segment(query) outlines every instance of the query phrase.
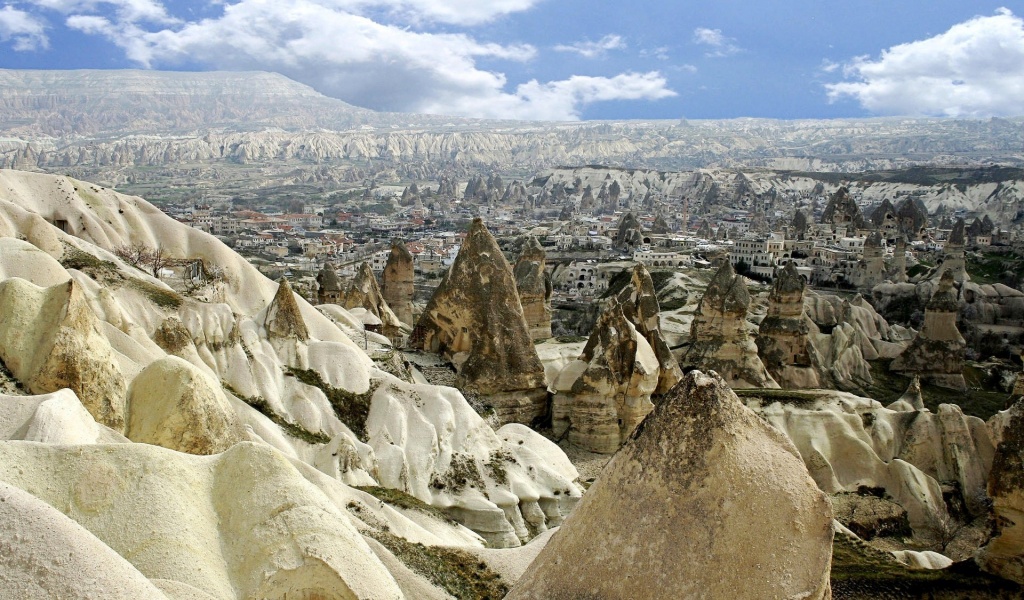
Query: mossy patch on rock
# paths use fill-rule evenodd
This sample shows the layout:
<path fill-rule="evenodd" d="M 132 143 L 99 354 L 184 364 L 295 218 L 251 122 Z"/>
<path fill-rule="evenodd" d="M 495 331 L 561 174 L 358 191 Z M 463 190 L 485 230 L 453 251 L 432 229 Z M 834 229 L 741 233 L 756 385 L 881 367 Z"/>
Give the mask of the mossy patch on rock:
<path fill-rule="evenodd" d="M 417 498 L 397 489 L 374 486 L 356 486 L 357 489 L 370 494 L 389 505 L 400 508 L 414 510 L 424 513 L 437 519 L 452 524 L 458 523 L 452 519 L 443 511 L 422 501 Z"/>
<path fill-rule="evenodd" d="M 366 421 L 368 417 L 373 394 L 380 385 L 380 381 L 371 380 L 368 390 L 362 393 L 356 393 L 331 386 L 324 381 L 319 372 L 311 369 L 289 369 L 285 374 L 295 376 L 300 382 L 319 389 L 324 393 L 331 405 L 338 419 L 347 426 L 360 441 L 367 441 Z"/>

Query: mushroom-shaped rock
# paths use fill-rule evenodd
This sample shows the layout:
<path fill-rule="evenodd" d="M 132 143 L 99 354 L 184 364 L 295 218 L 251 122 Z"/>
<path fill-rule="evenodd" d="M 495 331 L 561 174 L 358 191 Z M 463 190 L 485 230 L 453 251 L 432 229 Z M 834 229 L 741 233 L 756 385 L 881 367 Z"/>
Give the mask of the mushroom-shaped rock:
<path fill-rule="evenodd" d="M 169 356 L 151 363 L 133 380 L 129 389 L 128 413 L 126 435 L 132 441 L 152 444 L 191 454 L 207 455 L 222 452 L 243 438 L 241 426 L 234 411 L 218 385 L 195 366 L 178 357 Z"/>
<path fill-rule="evenodd" d="M 447 275 L 438 287 L 417 324 L 411 343 L 425 350 L 444 354 L 460 365 L 457 379 L 458 387 L 488 397 L 487 401 L 494 407 L 498 421 L 529 423 L 545 411 L 546 393 L 543 367 L 530 337 L 510 265 L 480 218 L 473 221 L 466 239 Z"/>
<path fill-rule="evenodd" d="M 531 337 L 534 341 L 552 337 L 551 322 L 551 309 L 550 298 L 552 290 L 551 283 L 545 269 L 545 252 L 536 237 L 529 236 L 515 265 L 514 270 L 515 281 Z"/>
<path fill-rule="evenodd" d="M 114 353 L 79 285 L 73 279 L 44 289 L 23 280 L 15 278 L 0 282 L 0 358 L 16 378 L 37 394 L 54 392 L 62 388 L 71 388 L 97 421 L 118 431 L 123 429 L 126 382 Z"/>
<path fill-rule="evenodd" d="M 751 298 L 742 277 L 735 274 L 730 263 L 726 262 L 718 270 L 707 287 L 691 325 L 690 344 L 680 361 L 683 366 L 716 371 L 733 387 L 764 387 L 779 388 L 778 384 L 768 372 L 758 355 L 755 343 L 746 330 L 746 318 Z"/>
<path fill-rule="evenodd" d="M 323 268 L 318 272 L 316 279 L 318 285 L 317 300 L 318 304 L 335 304 L 339 303 L 343 289 L 342 283 L 333 267 L 329 264 L 325 264 Z"/>
<path fill-rule="evenodd" d="M 279 338 L 293 338 L 299 341 L 305 341 L 309 339 L 309 334 L 290 284 L 286 278 L 282 278 L 279 282 L 279 287 L 267 310 L 264 323 L 268 336 Z"/>
<path fill-rule="evenodd" d="M 382 293 L 384 299 L 401 322 L 410 325 L 414 324 L 413 314 L 414 274 L 413 257 L 402 240 L 396 240 L 392 244 L 389 256 L 382 275 Z"/>
<path fill-rule="evenodd" d="M 132 565 L 80 525 L 43 501 L 16 487 L 0 481 L 0 541 L 0 597 L 28 600 L 58 598 L 101 598 L 113 600 L 166 600 L 166 596 Z"/>
<path fill-rule="evenodd" d="M 740 590 L 745 598 L 830 598 L 829 574 L 833 530 L 830 500 L 816 487 L 789 439 L 746 408 L 718 375 L 693 371 L 662 400 L 613 459 L 510 593 L 509 600 L 600 598 L 608 600 L 634 598 L 735 598 Z"/>

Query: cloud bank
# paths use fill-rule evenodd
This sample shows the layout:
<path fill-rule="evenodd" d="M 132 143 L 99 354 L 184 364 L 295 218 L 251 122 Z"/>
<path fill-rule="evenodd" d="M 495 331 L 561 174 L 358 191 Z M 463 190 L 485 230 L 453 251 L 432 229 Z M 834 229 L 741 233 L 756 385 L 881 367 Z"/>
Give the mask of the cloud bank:
<path fill-rule="evenodd" d="M 538 49 L 528 44 L 501 44 L 479 41 L 469 32 L 448 32 L 491 21 L 511 13 L 529 9 L 540 0 L 370 0 L 241 0 L 216 6 L 214 16 L 189 20 L 169 15 L 162 3 L 152 0 L 32 0 L 36 6 L 61 15 L 68 28 L 105 38 L 122 49 L 128 59 L 147 68 L 200 64 L 213 69 L 275 71 L 350 103 L 379 110 L 432 113 L 491 118 L 576 120 L 588 103 L 615 100 L 655 100 L 675 95 L 660 72 L 622 73 L 609 77 L 571 77 L 558 81 L 522 83 L 511 90 L 505 74 L 497 70 L 481 68 L 477 63 L 528 62 L 538 57 Z M 626 45 L 620 36 L 608 36 L 597 42 L 574 45 L 571 51 L 593 57 Z"/>
<path fill-rule="evenodd" d="M 10 42 L 15 51 L 23 52 L 44 49 L 49 46 L 49 41 L 45 31 L 45 25 L 43 21 L 24 11 L 16 9 L 9 5 L 0 8 L 0 43 Z"/>
<path fill-rule="evenodd" d="M 825 85 L 830 101 L 852 98 L 873 113 L 891 115 L 967 117 L 1014 116 L 1024 115 L 1024 21 L 1003 7 L 995 15 L 975 17 L 931 38 L 898 45 L 883 51 L 877 59 L 857 57 L 843 67 L 844 75 L 851 80 Z"/>

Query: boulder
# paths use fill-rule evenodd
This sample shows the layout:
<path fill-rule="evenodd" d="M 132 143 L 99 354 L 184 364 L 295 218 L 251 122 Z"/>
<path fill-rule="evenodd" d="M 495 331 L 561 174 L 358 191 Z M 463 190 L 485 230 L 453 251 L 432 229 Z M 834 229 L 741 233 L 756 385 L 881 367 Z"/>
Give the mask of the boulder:
<path fill-rule="evenodd" d="M 416 326 L 410 343 L 415 347 L 445 355 L 458 367 L 457 385 L 461 389 L 483 396 L 495 410 L 498 422 L 530 423 L 546 411 L 547 399 L 543 368 L 533 344 L 516 287 L 511 267 L 481 219 L 475 218 L 452 266 L 428 303 Z"/>
<path fill-rule="evenodd" d="M 169 356 L 150 363 L 131 383 L 128 393 L 128 413 L 126 435 L 132 441 L 158 445 L 185 453 L 205 455 L 222 452 L 245 437 L 234 410 L 228 402 L 218 383 L 212 380 L 195 366 L 178 357 Z"/>
<path fill-rule="evenodd" d="M 506 598 L 513 600 L 532 598 L 551 600 L 587 598 L 735 598 L 740 591 L 745 598 L 830 598 L 829 574 L 833 528 L 830 501 L 813 483 L 790 441 L 744 406 L 720 376 L 693 371 L 657 406 L 612 460 Z"/>

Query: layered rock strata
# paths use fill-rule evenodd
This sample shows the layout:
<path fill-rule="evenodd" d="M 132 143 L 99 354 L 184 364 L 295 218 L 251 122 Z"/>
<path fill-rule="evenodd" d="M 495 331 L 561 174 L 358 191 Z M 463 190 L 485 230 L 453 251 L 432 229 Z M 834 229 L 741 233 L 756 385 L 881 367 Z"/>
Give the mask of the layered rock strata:
<path fill-rule="evenodd" d="M 716 371 L 733 387 L 745 388 L 754 387 L 780 387 L 767 370 L 758 355 L 757 347 L 747 328 L 746 319 L 751 299 L 742 276 L 736 275 L 730 263 L 725 262 L 714 275 L 698 305 L 697 313 L 692 321 L 689 346 L 680 359 L 680 364 L 686 367 Z"/>
<path fill-rule="evenodd" d="M 733 598 L 740 589 L 745 598 L 830 598 L 829 573 L 833 532 L 831 503 L 810 478 L 794 447 L 785 437 L 745 407 L 719 376 L 693 371 L 658 405 L 611 461 L 577 507 L 508 595 L 509 600 L 537 599 L 556 600 L 590 597 L 611 600 L 633 598 Z M 681 560 L 679 549 L 694 549 Z"/>
<path fill-rule="evenodd" d="M 428 303 L 416 326 L 410 343 L 415 347 L 444 355 L 457 366 L 457 387 L 482 396 L 493 407 L 499 422 L 518 422 L 528 424 L 546 412 L 547 398 L 543 367 L 530 337 L 511 267 L 481 219 L 476 217 L 452 266 Z"/>
<path fill-rule="evenodd" d="M 551 320 L 552 310 L 550 300 L 552 288 L 550 279 L 545 269 L 545 253 L 536 237 L 530 235 L 524 245 L 521 253 L 516 262 L 514 269 L 515 282 L 532 340 L 546 339 L 552 337 Z"/>

